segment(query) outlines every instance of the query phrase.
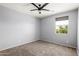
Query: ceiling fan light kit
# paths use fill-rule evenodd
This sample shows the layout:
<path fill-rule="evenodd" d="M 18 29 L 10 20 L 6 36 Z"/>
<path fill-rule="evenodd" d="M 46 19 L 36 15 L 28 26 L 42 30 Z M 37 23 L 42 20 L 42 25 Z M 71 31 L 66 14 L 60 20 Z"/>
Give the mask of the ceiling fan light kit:
<path fill-rule="evenodd" d="M 38 9 L 33 9 L 29 11 L 38 11 L 40 15 L 42 10 L 45 11 L 50 11 L 48 9 L 44 9 L 44 7 L 48 5 L 50 3 L 44 3 L 43 5 L 39 4 L 37 5 L 34 3 L 30 3 Z"/>

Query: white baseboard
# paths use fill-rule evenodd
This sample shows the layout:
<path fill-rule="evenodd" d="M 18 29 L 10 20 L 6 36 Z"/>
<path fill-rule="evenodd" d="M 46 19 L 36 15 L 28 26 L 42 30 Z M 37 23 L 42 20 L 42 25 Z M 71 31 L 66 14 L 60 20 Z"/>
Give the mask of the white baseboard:
<path fill-rule="evenodd" d="M 67 45 L 69 46 L 62 44 L 56 43 L 51 41 L 45 40 L 41 40 L 44 41 L 56 44 L 68 47 L 75 48 L 77 47 L 74 47 L 70 45 L 71 46 Z"/>
<path fill-rule="evenodd" d="M 19 46 L 26 44 L 37 41 L 39 40 L 33 40 L 28 42 L 27 42 L 15 45 L 10 46 L 6 48 L 0 49 L 0 51 L 1 51 L 12 48 Z"/>

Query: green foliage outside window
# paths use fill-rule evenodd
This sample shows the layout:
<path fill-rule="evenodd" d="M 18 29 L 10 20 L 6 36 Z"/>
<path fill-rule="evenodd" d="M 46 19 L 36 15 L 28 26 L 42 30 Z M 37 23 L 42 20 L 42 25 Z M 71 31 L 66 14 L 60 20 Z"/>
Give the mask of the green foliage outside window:
<path fill-rule="evenodd" d="M 56 33 L 68 33 L 68 25 L 62 25 L 58 26 L 60 28 L 56 29 Z"/>

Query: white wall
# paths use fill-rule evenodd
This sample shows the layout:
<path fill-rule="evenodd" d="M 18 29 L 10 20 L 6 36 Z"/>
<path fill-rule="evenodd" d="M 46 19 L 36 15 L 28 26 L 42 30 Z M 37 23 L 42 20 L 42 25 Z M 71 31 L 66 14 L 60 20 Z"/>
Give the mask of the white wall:
<path fill-rule="evenodd" d="M 79 57 L 79 7 L 78 9 L 78 28 L 77 32 L 78 30 L 77 35 L 77 52 Z"/>
<path fill-rule="evenodd" d="M 58 44 L 70 47 L 74 47 L 74 49 L 77 45 L 77 19 L 78 13 L 77 15 L 78 11 L 77 10 L 73 10 L 71 11 L 70 11 L 58 14 L 47 17 L 46 18 L 41 20 L 41 40 L 42 40 L 55 43 Z M 68 34 L 66 35 L 60 35 L 56 33 L 55 28 L 55 18 L 60 17 L 62 16 L 69 16 L 69 23 Z"/>
<path fill-rule="evenodd" d="M 40 20 L 37 19 L 28 15 L 20 13 L 15 11 L 2 6 L 0 6 L 0 50 L 2 50 L 13 47 L 23 44 L 38 40 L 39 40 L 39 35 L 40 35 L 39 33 L 40 29 L 39 31 L 40 25 Z"/>

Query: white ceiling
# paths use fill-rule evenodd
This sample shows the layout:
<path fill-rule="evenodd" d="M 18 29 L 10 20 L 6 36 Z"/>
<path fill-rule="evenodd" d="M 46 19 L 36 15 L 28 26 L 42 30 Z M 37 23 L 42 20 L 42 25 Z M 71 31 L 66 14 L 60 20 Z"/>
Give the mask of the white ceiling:
<path fill-rule="evenodd" d="M 28 14 L 32 16 L 39 17 L 40 18 L 48 16 L 59 13 L 64 12 L 75 9 L 79 7 L 79 3 L 50 3 L 45 7 L 43 8 L 45 9 L 49 9 L 51 11 L 41 11 L 41 14 L 38 13 L 38 11 L 29 11 L 32 9 L 36 9 L 36 7 L 29 3 L 1 3 L 0 5 L 13 9 L 20 12 Z M 43 4 L 45 3 L 40 3 Z"/>

